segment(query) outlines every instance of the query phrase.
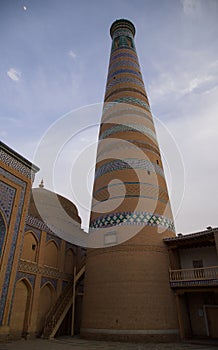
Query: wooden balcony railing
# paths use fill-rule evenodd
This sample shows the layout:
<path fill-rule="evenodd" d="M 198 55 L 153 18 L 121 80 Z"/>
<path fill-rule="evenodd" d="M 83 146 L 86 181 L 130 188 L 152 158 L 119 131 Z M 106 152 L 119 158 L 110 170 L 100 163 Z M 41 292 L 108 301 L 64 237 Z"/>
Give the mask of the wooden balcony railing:
<path fill-rule="evenodd" d="M 190 269 L 171 270 L 169 271 L 170 283 L 171 287 L 186 286 L 191 286 L 218 285 L 218 266 L 213 266 L 211 267 L 196 268 Z"/>

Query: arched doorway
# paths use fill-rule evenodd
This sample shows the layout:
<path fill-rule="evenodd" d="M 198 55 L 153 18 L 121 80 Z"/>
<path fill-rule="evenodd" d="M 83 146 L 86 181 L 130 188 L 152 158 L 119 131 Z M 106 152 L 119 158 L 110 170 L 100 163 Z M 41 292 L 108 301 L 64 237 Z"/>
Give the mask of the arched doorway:
<path fill-rule="evenodd" d="M 29 319 L 30 310 L 31 304 L 32 289 L 30 284 L 28 280 L 24 279 L 17 281 L 17 283 L 15 289 L 15 294 L 14 294 L 12 310 L 10 322 L 10 329 L 12 334 L 22 335 L 26 335 L 28 333 Z"/>

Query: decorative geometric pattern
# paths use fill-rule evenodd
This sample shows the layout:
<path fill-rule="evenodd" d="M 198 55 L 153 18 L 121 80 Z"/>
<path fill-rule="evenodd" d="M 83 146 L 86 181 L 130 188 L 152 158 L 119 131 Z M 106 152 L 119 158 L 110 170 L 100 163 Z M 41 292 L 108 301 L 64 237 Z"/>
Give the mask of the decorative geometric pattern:
<path fill-rule="evenodd" d="M 0 194 L 1 192 L 0 201 L 0 208 L 3 212 L 8 223 L 10 219 L 11 213 L 13 206 L 14 199 L 15 197 L 16 189 L 1 181 L 0 182 Z"/>
<path fill-rule="evenodd" d="M 6 228 L 4 220 L 0 211 L 0 259 L 1 257 L 2 251 L 4 243 L 6 231 Z"/>
<path fill-rule="evenodd" d="M 125 49 L 135 50 L 134 42 L 132 38 L 132 37 L 124 35 L 120 35 L 115 38 L 113 38 L 111 51 L 114 51 L 121 48 L 127 48 Z"/>
<path fill-rule="evenodd" d="M 115 226 L 119 225 L 135 225 L 154 226 L 163 227 L 170 230 L 171 231 L 175 231 L 175 229 L 174 224 L 172 220 L 166 217 L 156 214 L 145 212 L 123 212 L 121 213 L 115 213 L 102 216 L 92 221 L 90 227 L 91 229 L 106 228 Z"/>
<path fill-rule="evenodd" d="M 114 86 L 118 84 L 131 83 L 135 85 L 137 85 L 143 88 L 144 90 L 144 85 L 142 81 L 136 78 L 132 77 L 133 78 L 123 77 L 119 77 L 121 78 L 113 79 L 112 78 L 111 82 L 107 84 L 106 90 L 107 90 Z"/>
<path fill-rule="evenodd" d="M 18 267 L 18 270 L 22 272 L 33 274 L 38 274 L 52 278 L 59 279 L 65 279 L 67 280 L 72 278 L 72 274 L 68 274 L 63 272 L 58 271 L 56 268 L 54 268 L 47 266 L 38 266 L 36 263 L 20 259 Z"/>
<path fill-rule="evenodd" d="M 46 243 L 51 240 L 54 240 L 57 244 L 60 249 L 61 242 L 61 239 L 57 236 L 56 235 L 47 233 L 46 238 Z"/>
<path fill-rule="evenodd" d="M 0 160 L 4 162 L 3 163 L 9 166 L 13 169 L 18 171 L 20 173 L 33 180 L 35 175 L 34 176 L 34 171 L 30 171 L 32 170 L 27 166 L 26 166 L 17 160 L 13 157 L 8 154 L 9 153 L 4 152 L 4 150 L 0 149 Z"/>
<path fill-rule="evenodd" d="M 25 234 L 28 230 L 29 231 L 33 232 L 36 236 L 38 240 L 38 242 L 40 242 L 41 236 L 41 230 L 34 228 L 31 226 L 26 224 L 25 227 Z"/>
<path fill-rule="evenodd" d="M 156 142 L 157 140 L 156 135 L 154 131 L 147 127 L 141 124 L 123 124 L 125 125 L 119 124 L 107 129 L 100 135 L 99 140 L 101 140 L 107 138 L 107 137 L 116 133 L 123 132 L 139 132 L 147 136 L 151 136 Z"/>
<path fill-rule="evenodd" d="M 132 158 L 125 158 L 127 159 L 119 160 L 114 160 L 104 164 L 98 168 L 96 170 L 95 175 L 95 179 L 102 176 L 107 173 L 109 173 L 115 171 L 130 169 L 141 169 L 152 172 L 152 173 L 156 173 L 163 177 L 164 177 L 164 173 L 162 168 L 156 164 L 151 162 L 147 160 L 143 160 Z"/>
<path fill-rule="evenodd" d="M 137 55 L 132 53 L 126 52 L 122 52 L 114 54 L 112 54 L 111 57 L 110 63 L 113 59 L 114 60 L 121 57 L 128 57 L 138 61 L 137 56 Z"/>
<path fill-rule="evenodd" d="M 210 279 L 206 280 L 202 280 L 184 281 L 170 281 L 170 285 L 172 288 L 179 287 L 188 287 L 205 286 L 217 286 L 218 284 L 218 279 Z"/>
<path fill-rule="evenodd" d="M 125 36 L 133 38 L 133 34 L 132 33 L 130 30 L 120 29 L 121 30 L 116 30 L 113 35 L 113 39 L 120 36 Z"/>
<path fill-rule="evenodd" d="M 159 200 L 162 202 L 167 203 L 169 198 L 168 197 L 167 191 L 162 189 L 156 185 L 148 183 L 140 182 L 123 182 L 121 183 L 109 184 L 108 186 L 104 186 L 100 188 L 93 193 L 93 198 L 98 201 L 104 201 L 113 199 L 118 198 L 147 198 L 155 200 Z M 125 195 L 119 195 L 120 191 L 122 193 L 124 189 L 125 184 Z M 99 204 L 101 203 L 96 203 Z"/>
<path fill-rule="evenodd" d="M 153 123 L 153 122 L 150 111 L 143 110 L 135 106 L 132 106 L 128 104 L 122 104 L 122 108 L 120 110 L 116 108 L 117 107 L 119 107 L 119 104 L 115 102 L 116 103 L 110 102 L 106 102 L 108 103 L 104 104 L 104 109 L 102 117 L 102 121 L 105 122 L 105 121 L 116 117 L 123 116 L 123 115 L 128 117 L 128 115 L 137 117 L 141 117 L 146 118 Z M 106 110 L 111 108 L 115 106 L 115 110 L 116 111 L 109 112 Z M 109 108 L 107 108 L 107 106 L 109 103 Z"/>
<path fill-rule="evenodd" d="M 112 102 L 125 103 L 133 103 L 141 106 L 145 108 L 150 111 L 150 108 L 148 104 L 141 100 L 137 98 L 133 97 L 123 97 L 121 98 L 116 99 Z"/>
<path fill-rule="evenodd" d="M 56 279 L 52 279 L 47 277 L 42 277 L 41 279 L 41 283 L 40 287 L 42 288 L 46 283 L 50 282 L 53 286 L 56 291 L 57 287 L 57 281 Z"/>
<path fill-rule="evenodd" d="M 135 75 L 139 77 L 140 79 L 141 77 L 141 73 L 139 73 L 139 72 L 132 69 L 128 69 L 124 68 L 126 69 L 122 68 L 124 69 L 120 69 L 108 75 L 108 77 L 107 81 L 108 81 L 113 77 L 118 74 L 127 73 Z"/>
<path fill-rule="evenodd" d="M 109 68 L 109 75 L 110 73 L 113 69 L 119 67 L 117 68 L 122 67 L 133 67 L 139 70 L 140 68 L 138 64 L 132 61 L 128 60 L 121 60 L 123 61 L 118 61 L 111 64 Z"/>
<path fill-rule="evenodd" d="M 33 289 L 34 289 L 35 281 L 35 275 L 30 274 L 23 272 L 21 272 L 19 271 L 16 276 L 16 284 L 18 280 L 25 278 L 29 281 Z"/>
<path fill-rule="evenodd" d="M 66 242 L 65 245 L 65 251 L 69 250 L 67 249 L 73 249 L 71 250 L 75 253 L 73 254 L 76 254 L 76 247 L 72 244 L 68 242 Z"/>
<path fill-rule="evenodd" d="M 26 225 L 30 225 L 29 226 L 37 228 L 53 235 L 55 235 L 55 234 L 45 223 L 38 219 L 29 215 L 27 215 L 26 220 Z"/>
<path fill-rule="evenodd" d="M 5 277 L 2 290 L 1 289 L 0 306 L 0 324 L 1 326 L 2 322 L 5 306 L 8 290 L 12 267 L 17 240 L 22 214 L 22 212 L 24 201 L 25 194 L 26 190 L 26 182 L 25 182 L 8 172 L 1 168 L 0 169 L 0 173 L 7 178 L 16 184 L 20 186 L 21 190 L 20 199 L 18 204 L 17 213 L 16 220 L 15 218 L 14 233 L 12 239 L 6 270 L 5 275 Z M 16 166 L 18 165 L 19 167 L 19 163 L 15 161 L 12 157 L 8 156 L 5 152 L 1 150 L 0 153 L 1 154 L 0 159 L 2 156 L 5 162 L 8 161 L 8 165 L 12 166 L 12 165 Z M 22 168 L 23 170 L 21 171 L 28 170 Z M 5 153 L 6 157 L 4 157 Z"/>
<path fill-rule="evenodd" d="M 101 155 L 101 158 L 103 154 L 106 154 L 111 151 L 119 149 L 128 149 L 137 150 L 135 149 L 145 150 L 149 152 L 151 152 L 158 156 L 160 156 L 160 154 L 158 150 L 152 145 L 148 143 L 140 141 L 141 142 L 138 142 L 134 140 L 125 140 L 125 142 L 123 142 L 119 140 L 113 140 L 108 146 L 104 145 L 104 149 L 103 150 L 98 152 L 97 159 L 98 162 Z M 99 144 L 100 146 L 100 141 Z"/>

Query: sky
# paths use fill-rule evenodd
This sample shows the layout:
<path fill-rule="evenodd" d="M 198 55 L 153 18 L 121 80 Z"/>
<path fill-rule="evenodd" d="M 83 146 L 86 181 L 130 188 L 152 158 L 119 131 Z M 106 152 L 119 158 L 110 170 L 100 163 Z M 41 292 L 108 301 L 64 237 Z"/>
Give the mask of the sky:
<path fill-rule="evenodd" d="M 217 155 L 218 123 L 218 0 L 94 0 L 90 1 L 58 0 L 0 0 L 0 132 L 0 139 L 9 146 L 40 167 L 33 186 L 37 187 L 43 177 L 45 187 L 63 195 L 75 202 L 83 221 L 83 227 L 87 225 L 88 211 L 92 190 L 97 135 L 105 89 L 111 43 L 109 32 L 111 23 L 118 18 L 126 18 L 132 21 L 136 28 L 135 42 L 146 90 L 149 98 L 164 162 L 166 175 L 177 232 L 188 233 L 204 230 L 207 226 L 218 227 L 217 207 L 218 197 L 218 159 Z M 40 146 L 49 139 L 51 132 L 55 158 L 50 168 L 51 159 L 44 156 Z"/>

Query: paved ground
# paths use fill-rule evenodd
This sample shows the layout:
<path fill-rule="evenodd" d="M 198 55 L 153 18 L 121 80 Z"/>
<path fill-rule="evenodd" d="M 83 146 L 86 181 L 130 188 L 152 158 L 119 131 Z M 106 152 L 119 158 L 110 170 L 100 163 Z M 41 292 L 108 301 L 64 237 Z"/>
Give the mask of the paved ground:
<path fill-rule="evenodd" d="M 113 342 L 93 341 L 89 341 L 67 337 L 53 340 L 44 340 L 40 339 L 30 340 L 22 340 L 10 342 L 6 344 L 0 344 L 0 350 L 86 350 L 96 350 L 100 349 L 111 350 L 213 350 L 218 349 L 218 344 L 217 346 L 207 345 L 200 345 L 184 343 L 178 343 L 146 344 L 137 344 L 127 343 Z"/>

